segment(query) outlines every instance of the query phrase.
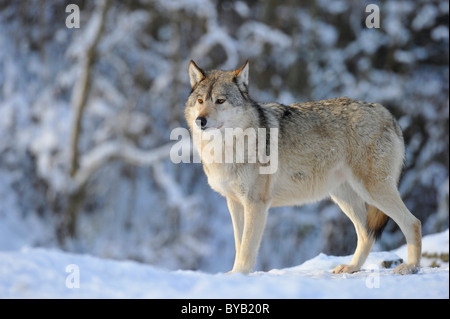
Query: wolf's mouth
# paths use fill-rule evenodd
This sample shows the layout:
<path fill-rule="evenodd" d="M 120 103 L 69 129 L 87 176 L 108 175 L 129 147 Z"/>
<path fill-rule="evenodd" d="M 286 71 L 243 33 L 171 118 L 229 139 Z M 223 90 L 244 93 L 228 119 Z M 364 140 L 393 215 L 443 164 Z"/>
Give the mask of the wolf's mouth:
<path fill-rule="evenodd" d="M 209 127 L 207 127 L 203 130 L 213 130 L 217 129 L 217 130 L 222 128 L 224 125 L 223 121 L 222 123 L 219 123 L 217 127 L 213 126 Z"/>

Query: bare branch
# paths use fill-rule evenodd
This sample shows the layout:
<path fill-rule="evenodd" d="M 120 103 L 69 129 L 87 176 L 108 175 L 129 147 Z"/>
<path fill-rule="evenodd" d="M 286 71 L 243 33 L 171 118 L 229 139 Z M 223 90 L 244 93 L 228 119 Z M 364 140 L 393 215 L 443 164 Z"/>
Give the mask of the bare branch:
<path fill-rule="evenodd" d="M 76 174 L 78 167 L 78 144 L 80 133 L 82 115 L 86 104 L 88 93 L 88 88 L 90 80 L 90 71 L 94 58 L 94 54 L 104 28 L 106 15 L 109 4 L 109 0 L 104 0 L 98 7 L 98 13 L 93 15 L 91 22 L 88 28 L 85 53 L 81 58 L 81 73 L 79 78 L 75 85 L 72 94 L 71 101 L 74 111 L 74 115 L 71 130 L 70 149 L 71 147 L 71 159 L 70 174 L 72 177 Z"/>

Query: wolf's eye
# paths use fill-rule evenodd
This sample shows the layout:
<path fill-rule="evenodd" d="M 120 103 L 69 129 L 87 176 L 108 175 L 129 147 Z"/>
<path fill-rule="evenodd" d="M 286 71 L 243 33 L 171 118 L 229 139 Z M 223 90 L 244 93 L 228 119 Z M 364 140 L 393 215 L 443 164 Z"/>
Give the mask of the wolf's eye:
<path fill-rule="evenodd" d="M 203 100 L 200 98 L 197 100 L 199 104 L 203 104 Z"/>
<path fill-rule="evenodd" d="M 216 102 L 218 104 L 223 104 L 225 101 L 225 99 L 217 99 Z"/>

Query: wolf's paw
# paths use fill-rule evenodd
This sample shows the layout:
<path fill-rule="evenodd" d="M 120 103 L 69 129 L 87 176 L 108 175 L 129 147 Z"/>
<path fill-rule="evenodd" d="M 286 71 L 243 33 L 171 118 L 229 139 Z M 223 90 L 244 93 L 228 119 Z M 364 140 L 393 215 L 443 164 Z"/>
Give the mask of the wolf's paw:
<path fill-rule="evenodd" d="M 226 272 L 225 275 L 240 274 L 248 275 L 251 272 L 249 271 L 245 271 L 237 270 L 233 269 L 233 270 Z"/>
<path fill-rule="evenodd" d="M 348 265 L 342 264 L 334 268 L 332 272 L 335 274 L 346 273 L 352 273 L 356 272 L 360 270 L 358 267 L 352 265 Z"/>
<path fill-rule="evenodd" d="M 397 274 L 403 275 L 410 274 L 414 274 L 418 272 L 420 268 L 420 267 L 414 264 L 408 264 L 402 263 L 394 269 L 394 273 Z"/>

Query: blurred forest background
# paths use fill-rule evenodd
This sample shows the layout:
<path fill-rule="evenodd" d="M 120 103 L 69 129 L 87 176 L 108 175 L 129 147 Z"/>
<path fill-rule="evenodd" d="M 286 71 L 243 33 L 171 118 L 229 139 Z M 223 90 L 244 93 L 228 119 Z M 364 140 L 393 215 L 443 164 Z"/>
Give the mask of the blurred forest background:
<path fill-rule="evenodd" d="M 199 269 L 213 272 L 231 270 L 234 254 L 233 232 L 225 200 L 210 189 L 200 164 L 174 164 L 169 160 L 170 132 L 175 127 L 187 127 L 184 118 L 184 103 L 189 93 L 188 62 L 193 58 L 201 68 L 236 69 L 248 58 L 250 63 L 250 95 L 258 101 L 278 101 L 286 104 L 344 96 L 383 104 L 393 112 L 403 129 L 407 146 L 405 167 L 400 183 L 400 190 L 407 206 L 422 222 L 424 235 L 448 229 L 449 187 L 449 5 L 448 1 L 420 0 L 352 1 L 334 0 L 276 1 L 180 0 L 90 1 L 0 1 L 0 249 L 9 250 L 29 246 L 50 247 L 111 258 L 132 259 L 170 269 Z M 293 266 L 322 252 L 335 255 L 351 255 L 357 242 L 352 223 L 329 201 L 300 207 L 271 209 L 257 265 L 258 270 Z M 391 220 L 375 249 L 392 249 L 404 243 L 404 237 Z M 371 2 L 380 7 L 380 28 L 367 28 L 365 7 Z M 80 28 L 66 28 L 66 5 L 76 3 L 80 9 Z"/>

